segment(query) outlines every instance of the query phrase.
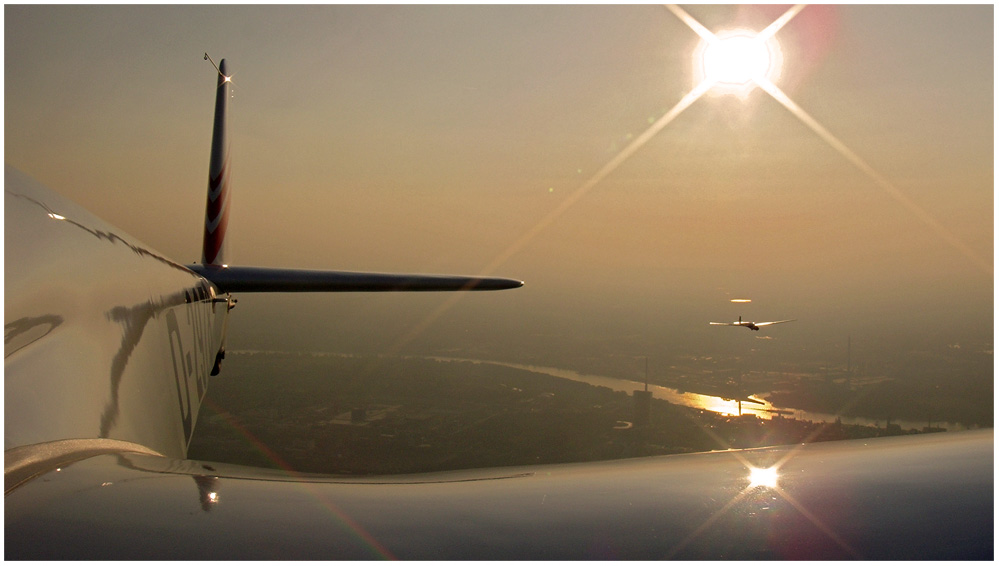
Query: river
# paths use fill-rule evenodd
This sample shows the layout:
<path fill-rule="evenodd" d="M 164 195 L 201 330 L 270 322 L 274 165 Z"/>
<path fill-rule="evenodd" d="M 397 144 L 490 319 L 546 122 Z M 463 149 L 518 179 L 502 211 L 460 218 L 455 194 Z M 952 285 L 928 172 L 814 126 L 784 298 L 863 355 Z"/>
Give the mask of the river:
<path fill-rule="evenodd" d="M 751 414 L 763 419 L 771 419 L 777 415 L 795 419 L 816 422 L 835 422 L 837 418 L 844 424 L 853 424 L 867 426 L 885 426 L 883 421 L 861 417 L 840 416 L 832 414 L 811 412 L 790 408 L 773 406 L 769 401 L 755 395 L 750 395 L 742 401 L 741 406 L 739 400 L 688 392 L 684 392 L 668 387 L 649 384 L 648 388 L 654 398 L 668 401 L 672 403 L 727 415 Z M 569 369 L 494 361 L 430 356 L 425 358 L 441 361 L 468 362 L 480 364 L 488 364 L 524 370 L 605 387 L 630 394 L 634 391 L 647 387 L 644 383 L 624 379 L 580 373 Z M 928 423 L 903 420 L 893 420 L 891 424 L 897 424 L 905 430 L 914 429 L 920 430 Z M 934 423 L 934 425 L 951 430 L 961 430 L 965 427 L 955 423 Z"/>
<path fill-rule="evenodd" d="M 653 397 L 676 404 L 726 415 L 751 414 L 763 419 L 771 419 L 778 414 L 788 418 L 816 422 L 834 422 L 838 418 L 844 424 L 853 424 L 867 426 L 884 426 L 884 422 L 873 419 L 804 411 L 788 407 L 777 407 L 755 394 L 747 396 L 741 403 L 737 400 L 690 392 L 682 392 L 676 389 L 657 385 L 647 385 Z M 400 356 L 404 358 L 412 357 L 445 362 L 468 362 L 478 364 L 487 364 L 534 372 L 604 387 L 629 394 L 636 390 L 645 388 L 646 384 L 636 381 L 581 373 L 568 369 L 498 361 L 436 356 Z M 354 357 L 350 354 L 324 352 L 285 352 L 254 350 L 235 350 L 230 353 L 263 354 L 292 354 L 318 356 Z M 920 430 L 928 423 L 904 420 L 892 420 L 893 424 L 898 424 L 904 430 L 915 429 Z M 965 430 L 961 424 L 944 422 L 933 424 L 951 431 Z"/>

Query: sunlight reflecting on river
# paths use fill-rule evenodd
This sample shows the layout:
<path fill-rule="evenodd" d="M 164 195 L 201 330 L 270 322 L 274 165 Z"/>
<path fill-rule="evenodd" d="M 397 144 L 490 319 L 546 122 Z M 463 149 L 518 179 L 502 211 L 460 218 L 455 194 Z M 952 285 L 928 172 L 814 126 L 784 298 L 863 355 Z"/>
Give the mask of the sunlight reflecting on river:
<path fill-rule="evenodd" d="M 440 361 L 483 363 L 524 370 L 587 383 L 592 385 L 606 387 L 613 390 L 629 393 L 646 387 L 644 383 L 623 379 L 581 373 L 567 369 L 505 362 L 443 357 L 428 358 Z M 654 398 L 668 401 L 672 403 L 737 417 L 740 413 L 740 404 L 738 399 L 730 399 L 690 392 L 682 392 L 675 389 L 657 385 L 649 385 L 648 389 Z M 766 419 L 771 419 L 777 410 L 767 401 L 753 395 L 743 399 L 741 404 L 741 414 L 753 414 Z"/>
<path fill-rule="evenodd" d="M 644 389 L 646 385 L 640 382 L 603 376 L 584 374 L 568 369 L 495 361 L 430 356 L 426 358 L 441 361 L 465 362 L 489 364 L 535 372 L 604 387 L 630 394 L 639 389 Z M 868 426 L 884 426 L 883 422 L 873 419 L 804 411 L 795 409 L 774 407 L 770 402 L 755 395 L 750 395 L 741 401 L 741 415 L 753 415 L 761 419 L 772 419 L 778 415 L 801 420 L 816 422 L 833 422 L 838 419 L 844 424 L 854 424 Z M 740 416 L 740 400 L 689 392 L 683 392 L 672 388 L 649 384 L 648 389 L 656 399 L 664 400 L 676 404 L 729 416 Z M 925 424 L 908 421 L 893 419 L 893 423 L 900 425 L 904 429 L 919 429 Z M 949 430 L 959 430 L 963 428 L 955 423 L 938 423 Z"/>
<path fill-rule="evenodd" d="M 776 415 L 806 421 L 831 423 L 838 420 L 847 425 L 884 426 L 885 422 L 876 419 L 811 412 L 785 407 L 775 407 L 768 401 L 754 394 L 742 398 L 741 402 L 737 399 L 683 391 L 659 385 L 647 385 L 654 398 L 667 401 L 671 403 L 728 416 L 751 415 L 761 419 L 773 419 Z M 604 387 L 631 395 L 634 391 L 647 388 L 644 383 L 630 380 L 581 373 L 561 368 L 487 360 L 437 356 L 398 356 L 402 358 L 414 357 L 445 362 L 462 362 L 493 365 L 534 372 Z M 233 350 L 232 354 L 280 354 L 307 355 L 315 357 L 359 357 L 353 354 L 326 352 L 297 352 L 250 350 Z M 920 429 L 928 424 L 892 418 L 892 423 L 900 426 L 903 430 Z M 938 422 L 934 425 L 954 431 L 966 429 L 958 423 Z"/>

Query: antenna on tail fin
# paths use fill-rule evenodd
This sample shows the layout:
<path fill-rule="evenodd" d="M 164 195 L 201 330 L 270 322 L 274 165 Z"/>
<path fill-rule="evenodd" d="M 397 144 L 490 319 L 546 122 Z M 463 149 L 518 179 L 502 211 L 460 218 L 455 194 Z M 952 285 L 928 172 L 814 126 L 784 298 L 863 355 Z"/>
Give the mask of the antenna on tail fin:
<path fill-rule="evenodd" d="M 204 55 L 204 59 L 210 61 L 219 73 L 221 75 L 225 78 L 225 74 L 220 70 L 218 65 L 216 65 L 213 59 L 206 52 Z"/>
<path fill-rule="evenodd" d="M 202 260 L 202 264 L 221 266 L 225 264 L 225 238 L 228 220 L 229 181 L 230 177 L 229 162 L 229 150 L 227 136 L 227 107 L 230 96 L 231 81 L 226 69 L 226 60 L 222 58 L 218 66 L 205 52 L 205 60 L 209 60 L 217 70 L 219 76 L 217 84 L 214 121 L 212 138 Z"/>

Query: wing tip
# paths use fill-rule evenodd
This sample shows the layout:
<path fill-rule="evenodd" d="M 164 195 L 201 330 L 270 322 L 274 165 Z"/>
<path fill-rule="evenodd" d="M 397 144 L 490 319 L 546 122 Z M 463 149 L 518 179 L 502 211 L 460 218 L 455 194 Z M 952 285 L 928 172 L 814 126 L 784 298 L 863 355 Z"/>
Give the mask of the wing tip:
<path fill-rule="evenodd" d="M 490 279 L 498 282 L 495 288 L 497 290 L 502 290 L 519 288 L 524 286 L 525 282 L 522 280 L 511 279 L 505 278 L 490 278 Z"/>

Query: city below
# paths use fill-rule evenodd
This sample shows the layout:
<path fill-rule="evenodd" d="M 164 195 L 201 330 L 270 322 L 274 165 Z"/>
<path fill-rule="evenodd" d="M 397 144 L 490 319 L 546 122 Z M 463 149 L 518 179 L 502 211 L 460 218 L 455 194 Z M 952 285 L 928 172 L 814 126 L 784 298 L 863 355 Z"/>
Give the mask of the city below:
<path fill-rule="evenodd" d="M 953 384 L 961 399 L 951 399 L 947 388 L 921 384 L 917 374 L 902 388 L 893 377 L 840 370 L 766 372 L 719 370 L 720 360 L 692 358 L 669 365 L 670 380 L 653 371 L 645 383 L 572 371 L 507 363 L 439 358 L 244 351 L 229 353 L 222 374 L 211 381 L 188 454 L 193 459 L 277 468 L 293 473 L 372 474 L 412 473 L 483 467 L 586 461 L 987 427 L 992 423 L 991 380 L 988 384 L 987 407 L 968 406 L 970 380 Z"/>

